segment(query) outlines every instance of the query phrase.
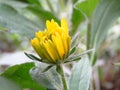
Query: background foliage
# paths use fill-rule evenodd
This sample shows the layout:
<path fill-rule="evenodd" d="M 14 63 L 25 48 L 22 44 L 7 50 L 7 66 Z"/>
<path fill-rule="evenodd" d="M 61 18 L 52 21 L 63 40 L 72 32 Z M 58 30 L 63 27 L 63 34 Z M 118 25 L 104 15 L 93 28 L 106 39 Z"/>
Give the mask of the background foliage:
<path fill-rule="evenodd" d="M 21 47 L 25 47 L 25 45 L 20 44 L 24 42 L 29 42 L 30 39 L 34 37 L 35 32 L 44 29 L 46 20 L 50 20 L 53 19 L 59 23 L 61 18 L 64 17 L 67 19 L 69 26 L 69 31 L 73 41 L 71 46 L 77 59 L 79 58 L 78 62 L 74 66 L 74 63 L 64 66 L 68 69 L 66 70 L 71 72 L 71 76 L 68 72 L 66 72 L 69 77 L 68 79 L 69 85 L 69 90 L 88 90 L 89 88 L 92 90 L 114 90 L 120 87 L 117 85 L 119 81 L 118 78 L 119 73 L 119 68 L 115 68 L 114 64 L 119 66 L 119 63 L 118 63 L 120 55 L 120 50 L 119 46 L 120 42 L 120 31 L 119 33 L 120 25 L 120 20 L 118 19 L 120 15 L 120 0 L 87 0 L 83 1 L 79 0 L 24 0 L 0 0 L 0 34 L 6 36 L 1 36 L 0 41 L 3 43 L 6 39 L 6 45 L 13 43 L 11 44 L 15 46 L 13 50 L 9 50 L 12 52 Z M 34 66 L 33 62 L 31 63 L 26 63 L 18 65 L 13 66 L 4 71 L 1 75 L 0 80 L 0 89 L 5 90 L 8 88 L 11 90 L 21 90 L 25 89 L 40 90 L 46 90 L 45 86 L 46 88 L 55 89 L 61 86 L 55 86 L 52 84 L 50 84 L 47 82 L 55 82 L 48 78 L 42 81 L 38 80 L 38 84 L 31 78 L 36 79 L 35 73 L 39 73 L 33 69 L 32 75 L 34 76 L 32 78 L 30 77 L 29 70 Z M 58 75 L 52 72 L 53 68 L 52 70 L 45 73 L 42 73 L 48 77 L 52 77 L 48 74 L 55 75 L 54 80 L 56 80 L 60 83 Z M 82 60 L 80 55 L 84 50 L 95 49 L 87 55 L 82 56 Z M 0 48 L 1 53 L 8 51 L 8 49 L 4 50 Z M 114 27 L 118 27 L 117 35 L 114 28 Z M 5 46 L 5 45 L 0 43 L 1 47 Z M 27 49 L 29 49 L 29 44 L 27 44 Z M 110 83 L 110 88 L 106 85 Z M 49 84 L 48 88 L 45 83 Z M 39 67 L 41 71 L 43 67 Z M 0 66 L 1 70 L 2 70 L 2 65 Z M 114 71 L 112 73 L 111 67 Z M 7 42 L 11 40 L 11 43 Z M 94 85 L 90 85 L 91 82 Z M 2 87 L 5 85 L 6 83 L 6 87 Z M 49 88 L 53 86 L 55 88 Z M 73 69 L 71 70 L 72 65 Z M 13 88 L 9 88 L 12 86 Z M 91 72 L 94 71 L 94 73 Z"/>

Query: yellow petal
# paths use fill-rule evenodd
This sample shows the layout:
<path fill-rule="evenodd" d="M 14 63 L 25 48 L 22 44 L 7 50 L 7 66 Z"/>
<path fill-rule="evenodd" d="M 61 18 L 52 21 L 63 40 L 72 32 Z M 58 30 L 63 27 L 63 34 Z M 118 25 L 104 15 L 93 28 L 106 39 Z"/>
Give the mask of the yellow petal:
<path fill-rule="evenodd" d="M 39 40 L 43 37 L 43 33 L 40 31 L 38 32 L 36 32 L 36 36 Z"/>
<path fill-rule="evenodd" d="M 51 30 L 52 28 L 51 27 L 51 23 L 48 19 L 46 22 L 46 24 L 47 30 Z"/>
<path fill-rule="evenodd" d="M 39 42 L 40 41 L 36 38 L 35 37 L 32 41 L 31 39 L 31 43 L 33 47 L 38 54 L 41 58 L 45 59 L 45 57 L 41 52 L 41 48 Z"/>
<path fill-rule="evenodd" d="M 67 40 L 68 51 L 69 53 L 71 42 L 71 37 L 68 37 Z"/>
<path fill-rule="evenodd" d="M 55 57 L 56 58 L 56 62 L 61 59 L 59 55 L 56 47 L 54 43 L 50 40 L 48 40 L 49 44 L 49 47 L 51 51 Z"/>
<path fill-rule="evenodd" d="M 43 31 L 36 32 L 36 39 L 35 37 L 32 41 L 31 39 L 31 43 L 33 47 L 40 57 L 44 59 L 45 62 L 54 63 L 59 63 L 66 58 L 69 52 L 71 41 L 71 39 L 68 32 L 68 26 L 66 20 L 64 19 L 61 20 L 61 26 L 59 26 L 57 22 L 56 23 L 53 19 L 50 21 L 47 20 L 46 22 L 46 26 L 47 28 Z"/>
<path fill-rule="evenodd" d="M 59 26 L 52 18 L 51 22 L 47 20 L 46 23 L 47 30 L 51 32 L 55 32 L 55 29 L 56 31 Z"/>
<path fill-rule="evenodd" d="M 65 29 L 64 30 L 67 34 L 68 32 L 68 25 L 65 19 L 63 18 L 61 21 L 61 27 Z"/>
<path fill-rule="evenodd" d="M 50 62 L 54 62 L 53 61 L 46 49 L 46 48 L 43 43 L 40 43 L 42 54 L 46 57 L 44 58 Z"/>
<path fill-rule="evenodd" d="M 44 46 L 49 55 L 51 59 L 55 61 L 54 51 L 53 53 L 49 43 L 47 42 L 42 44 L 44 45 Z"/>
<path fill-rule="evenodd" d="M 68 45 L 67 47 L 68 42 L 67 44 L 67 38 L 65 34 L 62 34 L 62 41 L 65 53 L 67 54 L 68 50 Z"/>
<path fill-rule="evenodd" d="M 63 58 L 63 56 L 65 52 L 64 51 L 64 50 L 61 38 L 58 33 L 56 36 L 52 36 L 52 40 L 56 47 L 60 57 L 61 57 L 62 60 Z"/>

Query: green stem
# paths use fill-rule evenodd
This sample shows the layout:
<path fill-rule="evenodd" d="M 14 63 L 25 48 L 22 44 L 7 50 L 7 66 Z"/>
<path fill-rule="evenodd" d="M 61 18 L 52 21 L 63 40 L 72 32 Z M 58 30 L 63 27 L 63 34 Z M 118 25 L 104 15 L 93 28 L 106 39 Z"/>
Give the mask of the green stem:
<path fill-rule="evenodd" d="M 91 30 L 91 26 L 90 21 L 88 21 L 87 32 L 87 50 L 90 49 L 90 36 L 91 38 L 90 34 Z"/>
<path fill-rule="evenodd" d="M 86 47 L 88 51 L 91 47 L 90 46 L 91 41 L 90 43 L 91 33 L 90 34 L 91 30 L 91 24 L 89 20 L 88 20 L 87 33 L 87 43 Z M 89 58 L 91 58 L 91 53 L 88 53 Z"/>
<path fill-rule="evenodd" d="M 91 30 L 91 25 L 90 21 L 91 23 L 90 19 L 88 22 L 87 31 L 87 43 L 86 47 L 88 51 L 91 47 L 90 44 L 91 44 L 90 40 L 91 36 L 91 32 L 90 34 Z M 91 57 L 91 65 L 94 66 L 96 62 L 97 58 L 97 55 L 96 48 L 94 47 L 95 50 L 91 53 L 88 53 L 89 57 L 90 59 Z M 93 45 L 95 46 L 97 45 Z"/>
<path fill-rule="evenodd" d="M 95 50 L 92 52 L 91 57 L 91 65 L 94 66 L 96 62 L 97 58 L 97 56 L 96 47 Z"/>
<path fill-rule="evenodd" d="M 61 76 L 63 86 L 64 90 L 68 90 L 67 87 L 67 85 L 64 73 L 62 65 L 60 65 L 59 68 L 60 71 L 59 72 Z"/>

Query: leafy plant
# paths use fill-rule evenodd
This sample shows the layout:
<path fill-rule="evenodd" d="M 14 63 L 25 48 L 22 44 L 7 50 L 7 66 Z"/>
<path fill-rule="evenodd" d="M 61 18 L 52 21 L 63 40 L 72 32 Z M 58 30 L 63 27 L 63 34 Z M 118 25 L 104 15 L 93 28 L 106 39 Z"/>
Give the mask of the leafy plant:
<path fill-rule="evenodd" d="M 68 48 L 69 53 L 65 53 L 62 57 L 60 53 L 54 53 L 55 49 L 57 51 L 56 46 L 52 44 L 50 45 L 54 50 L 52 54 L 57 55 L 64 60 L 59 62 L 55 62 L 54 63 L 54 59 L 50 59 L 45 57 L 50 55 L 48 48 L 46 54 L 41 52 L 47 50 L 40 47 L 40 52 L 38 47 L 33 45 L 36 43 L 35 40 L 32 43 L 33 46 L 40 57 L 40 58 L 35 56 L 31 54 L 25 53 L 30 59 L 35 60 L 34 62 L 17 65 L 11 67 L 1 74 L 0 81 L 3 81 L 4 83 L 0 85 L 0 87 L 6 83 L 8 87 L 2 87 L 3 90 L 12 86 L 11 90 L 15 89 L 19 90 L 27 88 L 35 90 L 90 90 L 88 89 L 94 90 L 91 84 L 96 84 L 92 81 L 93 79 L 92 71 L 97 61 L 99 54 L 99 50 L 101 45 L 105 39 L 108 32 L 110 28 L 120 15 L 120 0 L 87 0 L 83 1 L 77 0 L 57 0 L 59 1 L 53 0 L 43 0 L 45 1 L 39 0 L 0 0 L 0 31 L 6 31 L 18 34 L 26 37 L 31 40 L 34 36 L 37 31 L 45 32 L 42 31 L 45 27 L 46 20 L 54 19 L 55 21 L 51 21 L 51 23 L 54 22 L 55 24 L 58 23 L 56 27 L 52 27 L 52 24 L 50 24 L 53 31 L 55 32 L 54 29 L 55 28 L 63 30 L 64 29 L 66 30 L 65 22 L 60 26 L 60 19 L 64 17 L 68 22 L 69 27 L 69 31 L 71 38 L 69 38 L 71 41 L 71 46 L 70 51 Z M 71 75 L 65 74 L 64 73 L 64 68 L 62 68 L 63 64 L 64 64 L 66 69 L 71 72 Z M 51 36 L 57 33 L 51 34 L 45 34 L 50 40 L 53 40 Z M 61 35 L 60 37 L 65 47 L 70 41 L 65 44 L 65 38 L 64 41 Z M 61 32 L 68 40 L 67 34 L 65 32 Z M 59 39 L 56 39 L 58 43 L 55 45 L 60 44 Z M 43 43 L 42 47 L 46 47 Z M 72 70 L 71 70 L 70 66 L 73 66 Z M 114 64 L 119 65 L 119 62 Z M 59 46 L 60 50 L 63 48 Z M 67 62 L 69 66 L 65 65 Z M 36 35 L 37 39 L 39 35 Z M 72 63 L 74 60 L 75 64 Z M 68 78 L 65 76 L 68 75 Z M 65 13 L 63 17 L 62 15 Z M 47 28 L 48 30 L 48 23 Z M 57 38 L 58 33 L 56 37 Z"/>

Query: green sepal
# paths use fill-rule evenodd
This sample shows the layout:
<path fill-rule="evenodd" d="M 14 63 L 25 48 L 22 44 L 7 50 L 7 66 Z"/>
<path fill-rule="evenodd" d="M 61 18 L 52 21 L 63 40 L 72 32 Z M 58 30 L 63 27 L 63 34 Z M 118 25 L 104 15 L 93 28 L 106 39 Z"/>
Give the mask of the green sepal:
<path fill-rule="evenodd" d="M 70 56 L 72 54 L 76 51 L 76 47 L 73 47 L 70 51 Z"/>
<path fill-rule="evenodd" d="M 60 74 L 61 73 L 60 69 L 60 65 L 57 65 L 56 67 L 56 71 Z"/>
<path fill-rule="evenodd" d="M 78 46 L 79 42 L 79 40 L 80 32 L 77 32 L 72 38 L 71 47 L 75 47 Z"/>
<path fill-rule="evenodd" d="M 66 63 L 74 61 L 77 61 L 81 59 L 81 55 L 82 56 L 89 53 L 93 51 L 95 49 L 91 49 L 84 51 L 84 52 L 79 54 L 71 55 L 65 60 L 65 64 Z"/>
<path fill-rule="evenodd" d="M 42 72 L 43 73 L 47 71 L 53 67 L 53 65 L 50 65 L 46 67 Z"/>
<path fill-rule="evenodd" d="M 25 52 L 23 53 L 29 58 L 33 60 L 37 60 L 38 61 L 43 62 L 43 60 L 31 54 L 29 54 Z"/>
<path fill-rule="evenodd" d="M 81 59 L 81 55 L 80 57 L 72 58 L 73 59 L 68 59 L 64 62 L 67 63 L 74 61 L 79 61 Z"/>

